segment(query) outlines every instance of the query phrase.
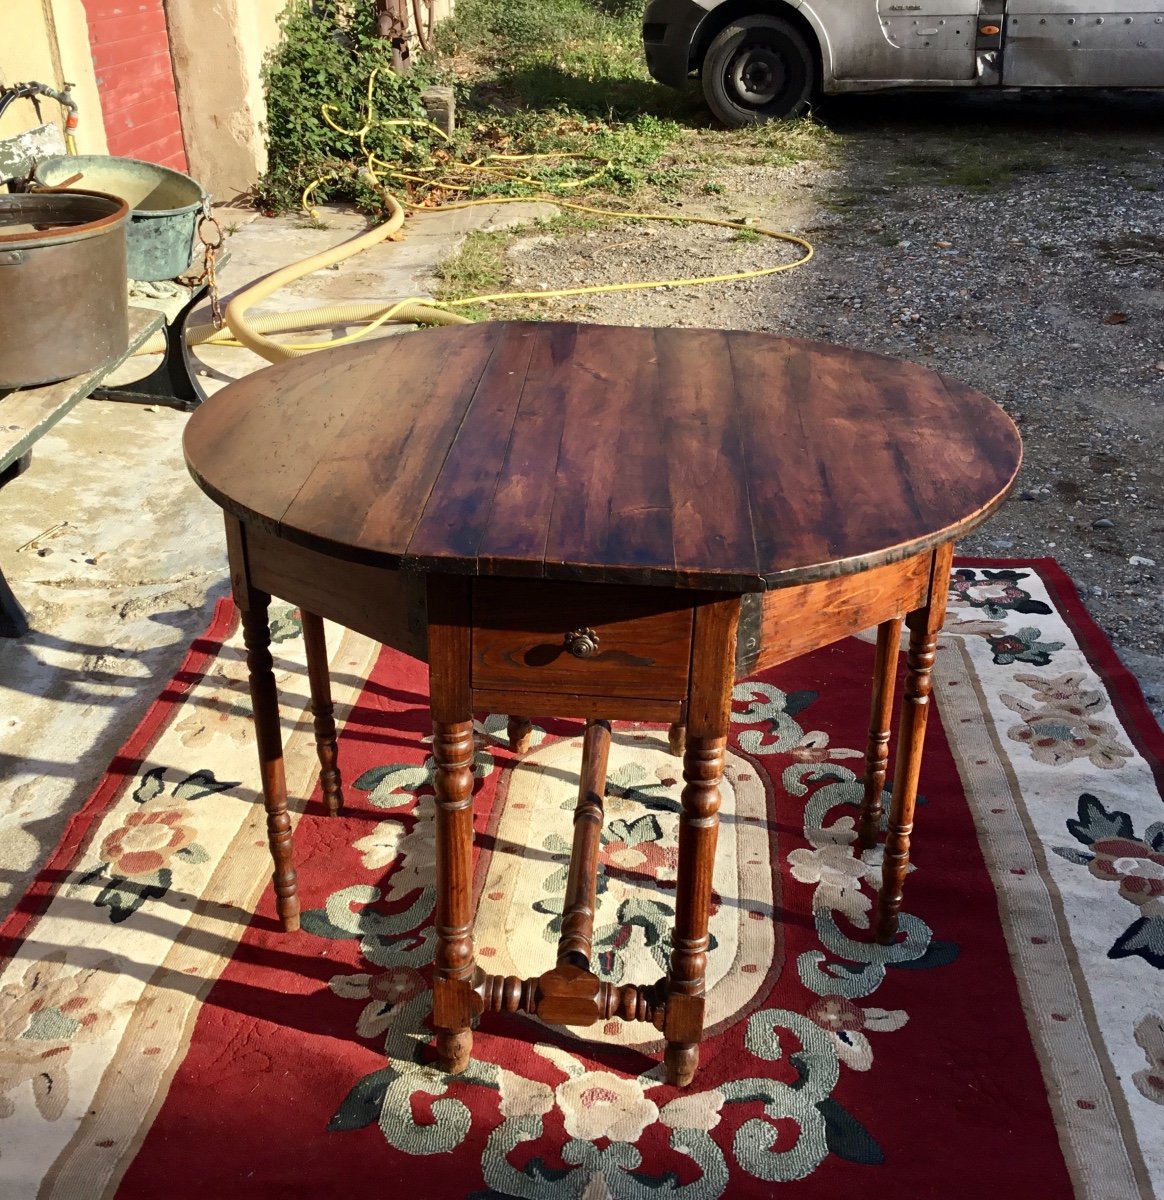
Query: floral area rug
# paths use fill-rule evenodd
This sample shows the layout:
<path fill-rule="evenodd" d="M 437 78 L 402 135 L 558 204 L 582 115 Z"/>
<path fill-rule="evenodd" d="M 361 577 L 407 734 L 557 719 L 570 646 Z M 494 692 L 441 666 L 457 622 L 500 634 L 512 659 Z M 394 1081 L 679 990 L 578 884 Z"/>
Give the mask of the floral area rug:
<path fill-rule="evenodd" d="M 1164 823 L 1160 734 L 1137 692 L 1053 562 L 959 564 L 941 643 L 901 942 L 882 949 L 868 935 L 879 855 L 854 849 L 873 645 L 853 638 L 737 685 L 714 882 L 707 1032 L 696 1082 L 684 1092 L 664 1083 L 654 1028 L 613 1019 L 595 1035 L 497 1014 L 482 1019 L 469 1072 L 452 1080 L 433 1069 L 428 1020 L 433 903 L 432 774 L 424 667 L 354 635 L 329 628 L 348 807 L 335 819 L 320 808 L 297 615 L 284 605 L 273 613 L 290 790 L 307 801 L 295 835 L 304 928 L 286 936 L 276 926 L 239 631 L 225 603 L 2 931 L 7 958 L 0 979 L 0 1193 L 3 1197 L 325 1197 L 386 1195 L 616 1199 L 871 1195 L 1115 1200 L 1164 1194 Z M 553 959 L 581 750 L 578 722 L 543 722 L 532 751 L 518 763 L 506 744 L 503 715 L 482 720 L 476 764 L 476 945 L 488 971 L 538 975 Z M 612 981 L 652 982 L 664 971 L 673 911 L 681 770 L 659 728 L 619 724 L 612 749 L 597 921 L 597 970 Z"/>

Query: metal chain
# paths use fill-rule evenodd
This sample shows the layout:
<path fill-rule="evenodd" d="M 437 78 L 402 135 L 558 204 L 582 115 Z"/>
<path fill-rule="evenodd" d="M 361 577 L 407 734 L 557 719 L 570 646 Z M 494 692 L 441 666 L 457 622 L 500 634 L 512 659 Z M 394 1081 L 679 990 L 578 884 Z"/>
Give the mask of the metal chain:
<path fill-rule="evenodd" d="M 211 211 L 209 199 L 205 198 L 203 205 L 203 210 L 197 226 L 197 234 L 203 246 L 204 260 L 204 269 L 198 284 L 205 283 L 208 287 L 211 305 L 212 320 L 216 329 L 222 329 L 226 321 L 221 308 L 216 266 L 218 257 L 225 239 L 221 226 Z M 207 236 L 207 229 L 212 233 L 212 239 Z"/>

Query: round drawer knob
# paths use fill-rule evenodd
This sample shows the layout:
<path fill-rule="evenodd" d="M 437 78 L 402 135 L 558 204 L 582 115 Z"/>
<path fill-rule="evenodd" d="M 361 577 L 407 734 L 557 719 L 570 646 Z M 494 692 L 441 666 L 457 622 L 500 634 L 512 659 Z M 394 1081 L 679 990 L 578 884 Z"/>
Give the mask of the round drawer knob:
<path fill-rule="evenodd" d="M 565 646 L 573 656 L 580 658 L 590 658 L 597 652 L 599 638 L 592 629 L 585 628 L 569 632 L 565 637 Z"/>

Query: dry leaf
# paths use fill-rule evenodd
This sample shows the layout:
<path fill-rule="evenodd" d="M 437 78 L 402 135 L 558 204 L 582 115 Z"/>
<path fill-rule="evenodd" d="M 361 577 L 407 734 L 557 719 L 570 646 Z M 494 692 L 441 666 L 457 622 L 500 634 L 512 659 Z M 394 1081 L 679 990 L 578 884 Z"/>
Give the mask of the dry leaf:
<path fill-rule="evenodd" d="M 1103 323 L 1110 325 L 1124 324 L 1128 319 L 1128 314 L 1119 311 L 1110 313 L 1103 318 Z"/>

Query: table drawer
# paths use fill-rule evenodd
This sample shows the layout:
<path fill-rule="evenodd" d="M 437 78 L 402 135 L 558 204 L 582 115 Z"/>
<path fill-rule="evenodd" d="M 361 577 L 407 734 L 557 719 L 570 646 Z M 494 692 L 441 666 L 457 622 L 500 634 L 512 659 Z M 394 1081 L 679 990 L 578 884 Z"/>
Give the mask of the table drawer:
<path fill-rule="evenodd" d="M 479 579 L 473 583 L 472 688 L 496 691 L 563 692 L 585 695 L 683 700 L 687 696 L 693 623 L 692 602 L 668 590 L 589 584 Z"/>

